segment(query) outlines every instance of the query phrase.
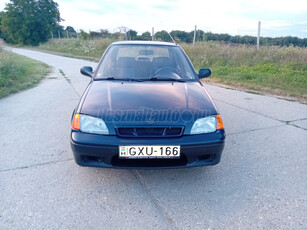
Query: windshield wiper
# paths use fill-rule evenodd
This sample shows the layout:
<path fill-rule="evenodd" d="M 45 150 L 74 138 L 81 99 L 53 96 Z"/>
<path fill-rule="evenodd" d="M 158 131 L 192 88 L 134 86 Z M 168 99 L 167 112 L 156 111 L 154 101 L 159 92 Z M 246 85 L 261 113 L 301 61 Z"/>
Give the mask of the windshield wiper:
<path fill-rule="evenodd" d="M 182 82 L 186 82 L 186 81 L 182 79 L 168 78 L 162 78 L 152 77 L 147 80 L 152 81 L 171 81 Z"/>
<path fill-rule="evenodd" d="M 106 78 L 96 78 L 93 80 L 118 80 L 114 77 L 108 77 Z"/>
<path fill-rule="evenodd" d="M 105 78 L 97 78 L 94 80 L 110 80 L 125 81 L 135 81 L 140 82 L 145 80 L 141 79 L 129 78 L 120 78 L 112 77 L 109 77 Z"/>
<path fill-rule="evenodd" d="M 145 80 L 141 79 L 129 78 L 127 78 L 125 80 L 130 81 L 134 81 L 141 82 Z"/>

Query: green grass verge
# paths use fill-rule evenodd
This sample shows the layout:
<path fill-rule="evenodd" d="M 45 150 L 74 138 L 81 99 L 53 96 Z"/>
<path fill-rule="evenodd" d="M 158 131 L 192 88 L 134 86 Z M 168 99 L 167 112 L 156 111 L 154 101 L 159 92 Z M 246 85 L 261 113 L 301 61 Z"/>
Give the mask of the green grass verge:
<path fill-rule="evenodd" d="M 0 98 L 4 97 L 10 94 L 15 93 L 21 90 L 27 89 L 35 85 L 51 71 L 51 68 L 46 64 L 24 57 L 1 49 L 0 46 Z"/>
<path fill-rule="evenodd" d="M 205 81 L 230 85 L 234 88 L 242 89 L 247 91 L 252 90 L 262 93 L 268 93 L 285 96 L 295 97 L 302 101 L 307 102 L 307 48 L 291 47 L 275 47 L 271 46 L 265 47 L 260 47 L 259 52 L 253 46 L 226 44 L 215 42 L 198 42 L 194 47 L 190 44 L 180 44 L 188 55 L 197 71 L 200 68 L 209 67 L 212 71 L 212 76 Z M 54 39 L 37 47 L 40 49 L 64 55 L 94 60 L 98 61 L 107 47 L 114 40 L 102 39 L 89 40 L 75 39 Z"/>
<path fill-rule="evenodd" d="M 206 43 L 199 43 L 194 47 L 190 45 L 184 44 L 182 46 L 189 56 L 195 68 L 210 67 L 212 70 L 212 77 L 209 81 L 233 86 L 235 88 L 255 91 L 290 97 L 295 97 L 303 102 L 307 102 L 307 49 L 295 47 L 262 47 L 258 52 L 254 47 L 248 46 L 228 45 L 211 42 Z"/>

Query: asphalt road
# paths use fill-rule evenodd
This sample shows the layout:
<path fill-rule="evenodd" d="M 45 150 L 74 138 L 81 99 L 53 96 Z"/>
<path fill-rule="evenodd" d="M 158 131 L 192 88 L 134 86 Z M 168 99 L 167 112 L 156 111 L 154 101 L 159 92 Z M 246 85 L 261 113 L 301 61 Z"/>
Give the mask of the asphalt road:
<path fill-rule="evenodd" d="M 210 85 L 206 86 L 222 115 L 227 134 L 227 142 L 220 164 L 210 167 L 203 167 L 186 169 L 145 171 L 86 168 L 77 166 L 74 162 L 69 142 L 71 114 L 89 80 L 78 72 L 81 66 L 97 64 L 91 62 L 20 49 L 13 49 L 14 52 L 45 62 L 54 67 L 54 72 L 41 82 L 37 87 L 0 99 L 0 229 L 257 229 L 307 229 L 307 106 L 296 102 L 291 102 L 268 96 L 264 96 L 226 89 Z"/>

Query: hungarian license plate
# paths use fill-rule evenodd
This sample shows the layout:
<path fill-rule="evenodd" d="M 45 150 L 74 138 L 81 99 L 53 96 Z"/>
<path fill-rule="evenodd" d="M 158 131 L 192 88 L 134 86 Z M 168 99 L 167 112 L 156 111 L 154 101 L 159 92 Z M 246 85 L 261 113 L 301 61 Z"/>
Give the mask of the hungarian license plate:
<path fill-rule="evenodd" d="M 179 158 L 180 156 L 180 146 L 119 146 L 119 157 L 122 158 L 172 158 Z"/>

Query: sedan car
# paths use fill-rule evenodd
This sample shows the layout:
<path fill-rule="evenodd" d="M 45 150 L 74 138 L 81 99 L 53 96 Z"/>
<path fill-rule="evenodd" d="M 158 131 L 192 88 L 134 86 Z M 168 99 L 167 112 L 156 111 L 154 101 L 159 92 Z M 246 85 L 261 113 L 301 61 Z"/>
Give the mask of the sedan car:
<path fill-rule="evenodd" d="M 81 69 L 81 73 L 91 78 L 89 83 L 72 117 L 71 145 L 76 163 L 81 166 L 116 168 L 151 169 L 162 168 L 176 168 L 211 165 L 219 164 L 224 146 L 225 138 L 225 133 L 222 120 L 215 105 L 205 89 L 200 79 L 210 76 L 211 72 L 208 68 L 200 69 L 197 74 L 183 49 L 177 44 L 161 42 L 127 42 L 113 42 L 104 53 L 95 71 L 87 65 Z"/>

